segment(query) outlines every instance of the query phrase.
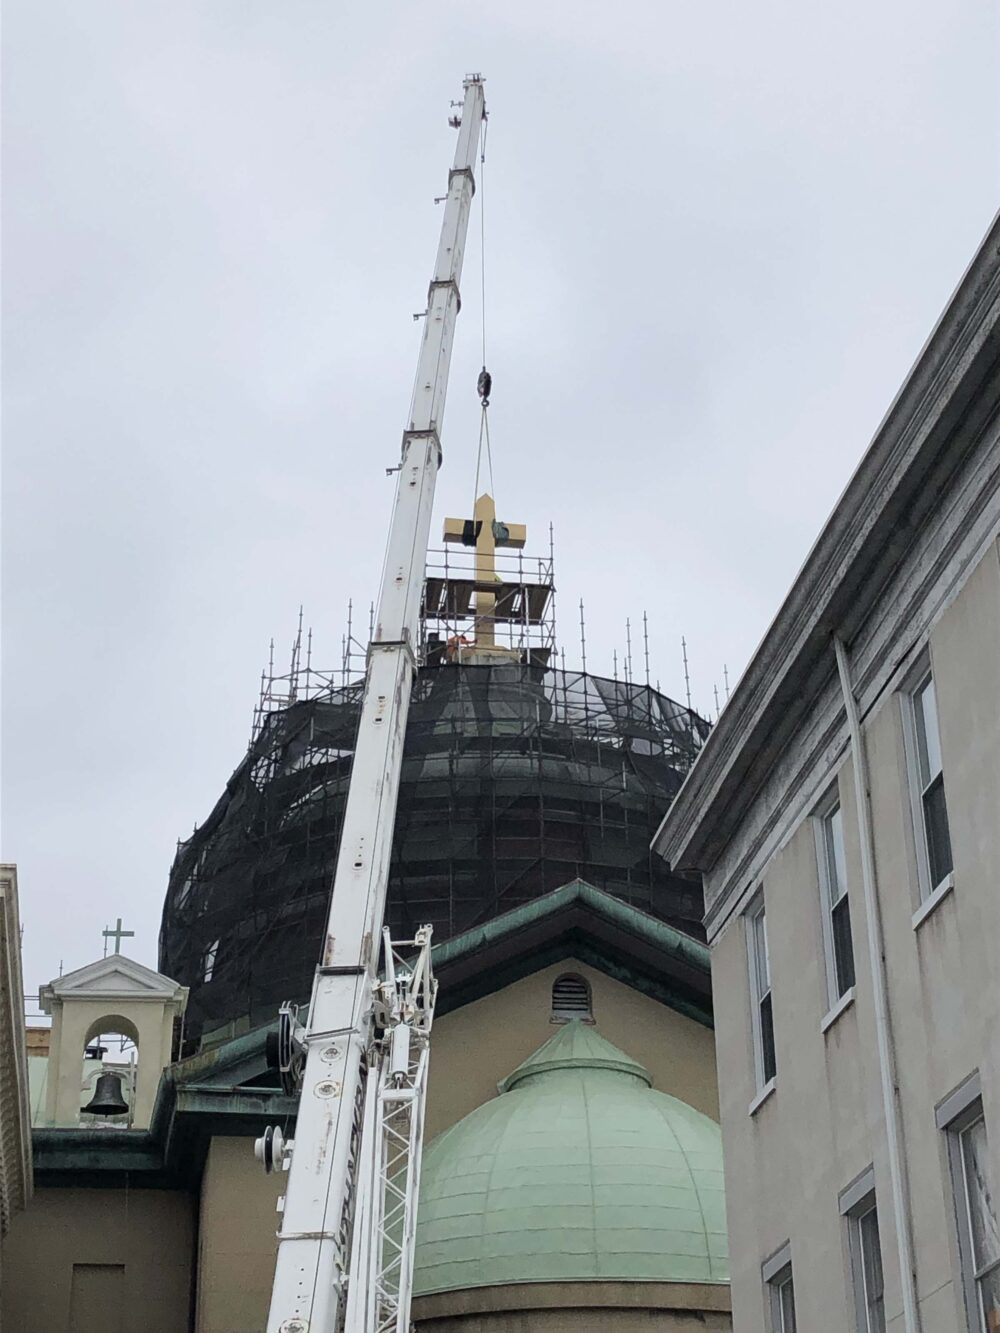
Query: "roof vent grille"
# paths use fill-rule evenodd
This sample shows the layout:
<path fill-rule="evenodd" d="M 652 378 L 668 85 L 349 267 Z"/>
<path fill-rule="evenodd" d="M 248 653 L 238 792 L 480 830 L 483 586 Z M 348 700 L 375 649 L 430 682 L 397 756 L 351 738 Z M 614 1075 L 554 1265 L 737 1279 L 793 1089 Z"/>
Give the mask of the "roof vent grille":
<path fill-rule="evenodd" d="M 555 979 L 552 989 L 552 1008 L 551 1021 L 555 1023 L 563 1023 L 575 1020 L 593 1023 L 591 991 L 587 980 L 578 974 L 563 974 Z"/>

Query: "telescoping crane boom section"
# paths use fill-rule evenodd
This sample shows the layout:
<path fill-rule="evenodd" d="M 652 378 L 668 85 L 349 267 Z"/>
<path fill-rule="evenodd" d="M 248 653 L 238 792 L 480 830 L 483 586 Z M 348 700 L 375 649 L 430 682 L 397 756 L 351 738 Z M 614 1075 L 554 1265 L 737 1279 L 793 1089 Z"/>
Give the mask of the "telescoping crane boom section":
<path fill-rule="evenodd" d="M 288 1172 L 267 1333 L 408 1332 L 413 1241 L 429 1034 L 435 986 L 430 968 L 430 929 L 424 927 L 413 942 L 384 941 L 384 981 L 379 980 L 380 947 L 408 708 L 416 666 L 418 620 L 436 478 L 441 459 L 440 439 L 474 180 L 474 165 L 485 108 L 482 78 L 466 78 L 458 136 L 402 453 L 373 642 L 369 646 L 363 703 L 330 907 L 306 1023 L 300 1026 L 291 1008 L 284 1007 L 279 1032 L 279 1060 L 285 1077 L 301 1094 L 294 1143 L 284 1145 L 276 1129 L 258 1141 L 257 1150 L 267 1169 L 280 1165 Z M 403 965 L 399 951 L 405 944 L 417 949 L 416 962 Z"/>

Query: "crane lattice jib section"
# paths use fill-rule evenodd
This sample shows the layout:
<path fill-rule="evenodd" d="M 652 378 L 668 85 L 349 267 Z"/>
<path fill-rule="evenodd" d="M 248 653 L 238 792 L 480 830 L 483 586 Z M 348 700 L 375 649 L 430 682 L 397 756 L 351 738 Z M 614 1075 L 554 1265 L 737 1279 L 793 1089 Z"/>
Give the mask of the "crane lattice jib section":
<path fill-rule="evenodd" d="M 698 937 L 703 906 L 696 886 L 672 876 L 649 850 L 649 840 L 709 732 L 708 722 L 650 687 L 577 672 L 525 665 L 484 666 L 444 664 L 419 670 L 407 727 L 388 896 L 388 925 L 402 938 L 429 922 L 438 942 L 580 877 Z M 342 826 L 361 700 L 361 684 L 334 685 L 328 679 L 284 706 L 261 715 L 247 756 L 233 774 L 213 812 L 191 838 L 180 844 L 169 878 L 160 938 L 160 969 L 191 988 L 185 1031 L 191 1044 L 203 1036 L 224 1037 L 270 1019 L 283 999 L 307 999 L 321 940 Z"/>

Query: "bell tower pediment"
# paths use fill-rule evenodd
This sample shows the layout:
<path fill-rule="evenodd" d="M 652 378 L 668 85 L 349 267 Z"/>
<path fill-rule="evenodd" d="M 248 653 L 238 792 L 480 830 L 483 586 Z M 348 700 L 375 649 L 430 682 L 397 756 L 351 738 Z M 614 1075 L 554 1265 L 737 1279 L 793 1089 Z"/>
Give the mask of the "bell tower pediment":
<path fill-rule="evenodd" d="M 51 981 L 40 989 L 40 1002 L 44 1012 L 51 1013 L 53 1004 L 89 998 L 116 998 L 153 1001 L 181 1006 L 177 1012 L 183 1012 L 188 990 L 169 978 L 121 954 L 113 954 Z"/>

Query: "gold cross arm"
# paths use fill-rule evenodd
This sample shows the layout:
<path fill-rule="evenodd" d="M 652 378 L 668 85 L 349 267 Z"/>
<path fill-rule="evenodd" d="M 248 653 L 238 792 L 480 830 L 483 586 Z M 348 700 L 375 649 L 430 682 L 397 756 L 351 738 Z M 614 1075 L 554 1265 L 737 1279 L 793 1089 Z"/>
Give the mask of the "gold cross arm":
<path fill-rule="evenodd" d="M 497 548 L 523 549 L 526 543 L 526 526 L 522 524 L 506 524 L 497 522 L 495 504 L 491 496 L 484 494 L 477 499 L 472 520 L 445 518 L 443 536 L 444 542 L 459 543 L 474 546 L 482 553 Z"/>

